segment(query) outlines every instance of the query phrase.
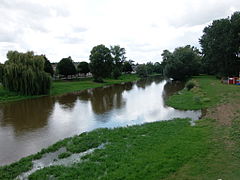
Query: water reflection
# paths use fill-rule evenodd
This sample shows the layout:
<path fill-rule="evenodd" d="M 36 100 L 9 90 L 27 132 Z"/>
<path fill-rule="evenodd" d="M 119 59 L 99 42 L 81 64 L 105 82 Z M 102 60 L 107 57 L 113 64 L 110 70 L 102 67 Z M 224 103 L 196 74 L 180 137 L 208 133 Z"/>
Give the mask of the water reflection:
<path fill-rule="evenodd" d="M 133 83 L 128 83 L 110 86 L 102 88 L 91 89 L 81 92 L 53 98 L 47 97 L 2 105 L 0 107 L 0 164 L 4 164 L 12 162 L 24 156 L 37 152 L 42 148 L 46 147 L 60 139 L 91 130 L 102 127 L 113 127 L 130 125 L 163 120 L 168 120 L 177 117 L 189 117 L 194 119 L 198 119 L 201 113 L 198 111 L 180 111 L 164 105 L 165 98 L 183 87 L 183 84 L 173 83 L 169 83 L 159 78 L 149 78 Z"/>
<path fill-rule="evenodd" d="M 57 99 L 57 103 L 59 103 L 63 109 L 72 110 L 75 105 L 77 98 L 78 97 L 74 94 L 69 94 L 67 95 L 61 96 Z"/>
<path fill-rule="evenodd" d="M 79 94 L 79 99 L 82 100 L 88 100 L 90 101 L 92 106 L 92 110 L 97 114 L 102 114 L 107 112 L 113 109 L 118 109 L 124 106 L 125 102 L 126 101 L 122 98 L 122 94 L 124 91 L 128 91 L 132 89 L 133 84 L 131 83 L 128 83 L 124 84 L 120 84 L 112 86 L 101 88 L 97 88 L 86 91 L 83 91 L 83 92 Z"/>
<path fill-rule="evenodd" d="M 166 81 L 166 84 L 164 85 L 164 89 L 162 93 L 162 95 L 165 101 L 167 98 L 168 97 L 172 95 L 178 91 L 184 88 L 184 82 L 176 81 Z"/>
<path fill-rule="evenodd" d="M 0 106 L 1 112 L 0 126 L 3 127 L 11 126 L 13 129 L 16 136 L 20 135 L 22 133 L 27 132 L 27 131 L 41 128 L 47 125 L 48 121 L 48 118 L 51 113 L 53 109 L 54 104 L 54 100 L 51 98 L 47 97 L 43 97 L 40 101 L 37 99 L 30 99 L 30 100 L 13 103 L 11 103 L 4 105 Z"/>

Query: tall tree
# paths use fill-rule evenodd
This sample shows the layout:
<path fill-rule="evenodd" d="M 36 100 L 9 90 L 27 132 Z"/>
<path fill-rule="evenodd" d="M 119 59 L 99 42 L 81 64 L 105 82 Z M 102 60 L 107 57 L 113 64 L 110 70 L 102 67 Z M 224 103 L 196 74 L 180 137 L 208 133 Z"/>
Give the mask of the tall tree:
<path fill-rule="evenodd" d="M 7 56 L 8 60 L 5 62 L 3 70 L 3 78 L 2 83 L 4 87 L 5 88 L 11 91 L 14 91 L 24 95 L 36 95 L 45 94 L 49 93 L 49 92 L 51 85 L 51 79 L 49 75 L 45 72 L 44 71 L 44 60 L 43 56 L 38 56 L 31 52 L 24 53 L 20 53 L 16 51 L 8 51 Z"/>
<path fill-rule="evenodd" d="M 54 72 L 53 68 L 49 60 L 47 59 L 45 55 L 43 57 L 45 61 L 44 66 L 44 71 L 48 73 L 52 76 L 53 76 Z"/>
<path fill-rule="evenodd" d="M 84 61 L 82 62 L 80 62 L 77 68 L 79 73 L 83 73 L 86 77 L 86 74 L 90 72 L 89 63 L 88 63 Z"/>
<path fill-rule="evenodd" d="M 114 45 L 116 46 L 110 46 L 111 56 L 112 54 L 113 59 L 113 63 L 118 66 L 121 67 L 126 58 L 125 55 L 126 53 L 125 48 L 122 48 L 118 45 Z"/>
<path fill-rule="evenodd" d="M 76 73 L 76 69 L 74 65 L 73 61 L 70 56 L 68 58 L 64 58 L 58 63 L 56 68 L 57 68 L 58 73 L 65 76 L 66 77 L 68 77 L 68 75 L 75 75 Z"/>
<path fill-rule="evenodd" d="M 202 49 L 204 66 L 209 74 L 218 74 L 222 76 L 238 75 L 240 68 L 240 60 L 238 54 L 239 54 L 240 38 L 239 34 L 240 30 L 240 13 L 236 12 L 230 18 L 226 18 L 212 21 L 212 24 L 204 28 L 202 37 L 199 39 Z"/>
<path fill-rule="evenodd" d="M 200 69 L 201 61 L 201 55 L 200 57 L 199 52 L 195 47 L 191 47 L 190 45 L 186 45 L 188 46 L 176 48 L 172 54 L 166 59 L 165 60 L 164 71 L 163 69 L 164 74 L 166 77 L 170 77 L 176 80 L 180 80 L 184 79 L 193 75 L 198 75 Z"/>
<path fill-rule="evenodd" d="M 122 69 L 123 64 L 126 58 L 125 56 L 126 52 L 124 48 L 122 48 L 118 45 L 114 45 L 116 46 L 110 46 L 110 49 L 113 60 L 114 67 L 113 68 L 112 76 L 116 79 L 121 75 Z"/>
<path fill-rule="evenodd" d="M 129 61 L 125 61 L 123 64 L 122 71 L 126 73 L 131 73 L 133 70 L 132 66 L 132 62 L 130 59 Z"/>
<path fill-rule="evenodd" d="M 154 72 L 160 74 L 162 74 L 163 70 L 163 69 L 162 65 L 158 62 L 157 62 L 155 63 L 154 64 Z"/>
<path fill-rule="evenodd" d="M 105 46 L 101 44 L 94 47 L 93 48 L 91 51 L 90 58 L 90 70 L 93 75 L 94 81 L 101 82 L 103 81 L 103 78 L 108 77 L 110 77 L 112 72 L 113 62 L 110 50 Z"/>

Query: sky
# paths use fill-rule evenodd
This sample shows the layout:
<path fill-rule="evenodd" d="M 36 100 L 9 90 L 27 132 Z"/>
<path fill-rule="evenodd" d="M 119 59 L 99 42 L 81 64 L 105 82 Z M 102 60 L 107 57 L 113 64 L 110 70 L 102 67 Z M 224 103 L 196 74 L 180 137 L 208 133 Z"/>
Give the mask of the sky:
<path fill-rule="evenodd" d="M 240 0 L 133 0 L 0 0 L 0 63 L 7 61 L 6 55 L 9 50 L 16 50 L 20 52 L 33 51 L 37 54 L 45 54 L 48 59 L 52 62 L 59 62 L 62 58 L 71 56 L 75 62 L 84 61 L 89 61 L 90 50 L 96 45 L 103 44 L 108 47 L 111 45 L 119 45 L 126 49 L 126 57 L 140 63 L 145 63 L 149 61 L 156 62 L 161 62 L 161 53 L 166 49 L 172 51 L 177 47 L 184 46 L 189 44 L 196 47 L 200 48 L 199 39 L 201 37 L 203 28 L 211 23 L 215 19 L 230 17 L 233 12 L 240 10 Z"/>

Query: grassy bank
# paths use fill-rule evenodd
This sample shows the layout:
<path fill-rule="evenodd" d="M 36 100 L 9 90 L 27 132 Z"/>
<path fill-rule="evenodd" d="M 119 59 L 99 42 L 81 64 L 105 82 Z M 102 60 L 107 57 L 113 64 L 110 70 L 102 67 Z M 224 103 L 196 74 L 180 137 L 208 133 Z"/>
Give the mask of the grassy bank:
<path fill-rule="evenodd" d="M 124 74 L 126 75 L 122 75 L 118 80 L 112 79 L 106 79 L 105 78 L 104 83 L 99 83 L 93 82 L 91 78 L 83 79 L 72 81 L 54 81 L 51 89 L 50 94 L 51 96 L 60 95 L 67 93 L 78 91 L 90 88 L 102 87 L 103 86 L 120 83 L 125 82 L 129 82 L 134 81 L 139 79 L 136 74 Z M 16 101 L 33 98 L 42 97 L 40 96 L 28 96 L 20 95 L 14 92 L 10 92 L 6 90 L 0 85 L 0 103 L 15 101 Z"/>
<path fill-rule="evenodd" d="M 169 98 L 168 103 L 176 107 L 183 109 L 194 109 L 207 108 L 205 117 L 197 122 L 196 126 L 190 126 L 188 119 L 178 119 L 169 121 L 149 123 L 141 125 L 122 128 L 110 129 L 100 129 L 87 133 L 60 141 L 37 154 L 24 158 L 18 162 L 0 168 L 0 179 L 12 179 L 23 172 L 31 169 L 32 165 L 32 160 L 41 158 L 45 154 L 49 152 L 54 152 L 62 147 L 66 147 L 67 152 L 59 155 L 58 158 L 64 158 L 76 153 L 82 152 L 105 143 L 105 147 L 101 149 L 96 149 L 93 153 L 83 156 L 82 161 L 69 166 L 51 166 L 37 171 L 30 176 L 29 179 L 49 179 L 53 178 L 62 179 L 168 179 L 197 179 L 195 180 L 206 179 L 214 180 L 219 179 L 225 179 L 238 180 L 240 176 L 240 137 L 240 96 L 238 93 L 240 87 L 231 85 L 225 85 L 220 83 L 220 81 L 210 76 L 201 76 L 192 78 L 198 86 L 190 91 L 184 90 L 177 94 Z"/>
<path fill-rule="evenodd" d="M 14 164 L 0 168 L 0 179 L 10 179 L 31 168 L 32 164 L 30 160 L 40 158 L 42 154 L 51 151 L 55 151 L 61 147 L 66 147 L 68 154 L 81 152 L 100 145 L 106 143 L 105 148 L 96 150 L 92 153 L 83 157 L 84 161 L 67 167 L 61 166 L 53 166 L 38 171 L 31 175 L 29 179 L 47 179 L 53 176 L 62 179 L 149 179 L 156 179 L 168 177 L 191 161 L 193 161 L 197 158 L 206 156 L 208 154 L 209 134 L 209 129 L 201 126 L 191 127 L 188 119 L 179 119 L 172 121 L 160 122 L 156 122 L 143 125 L 124 128 L 117 128 L 112 130 L 106 129 L 100 129 L 61 141 L 36 155 L 27 158 Z"/>
<path fill-rule="evenodd" d="M 219 79 L 217 79 L 213 76 L 198 76 L 193 78 L 193 82 L 197 85 L 195 87 L 189 91 L 185 89 L 172 96 L 167 100 L 166 104 L 170 106 L 178 109 L 187 110 L 194 110 L 207 108 L 215 106 L 221 103 L 228 102 L 238 96 L 240 90 L 240 86 L 234 85 L 230 85 L 222 84 Z"/>

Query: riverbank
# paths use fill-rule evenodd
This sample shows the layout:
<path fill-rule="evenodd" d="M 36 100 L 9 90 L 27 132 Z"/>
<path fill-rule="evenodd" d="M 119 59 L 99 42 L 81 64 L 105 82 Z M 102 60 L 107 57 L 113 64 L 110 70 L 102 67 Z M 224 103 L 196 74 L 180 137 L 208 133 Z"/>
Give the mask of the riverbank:
<path fill-rule="evenodd" d="M 62 159 L 68 159 L 73 154 L 95 149 L 92 153 L 84 155 L 79 162 L 69 166 L 60 165 L 47 167 L 30 175 L 29 179 L 48 179 L 54 177 L 62 179 L 165 179 L 239 179 L 240 175 L 239 167 L 240 165 L 240 142 L 239 138 L 240 132 L 240 113 L 239 109 L 240 105 L 239 87 L 229 85 L 221 84 L 220 81 L 211 76 L 193 77 L 193 81 L 198 85 L 190 91 L 183 90 L 169 98 L 167 103 L 182 109 L 196 109 L 207 108 L 205 117 L 198 121 L 195 126 L 190 126 L 189 119 L 178 119 L 169 121 L 149 123 L 141 125 L 122 128 L 110 129 L 98 129 L 94 131 L 60 141 L 37 154 L 24 158 L 18 162 L 0 168 L 0 179 L 12 179 L 24 172 L 32 168 L 34 159 L 40 160 L 45 157 L 48 152 L 55 152 L 65 146 L 66 151 L 58 155 L 53 162 L 58 162 Z"/>
<path fill-rule="evenodd" d="M 117 80 L 113 79 L 106 79 L 105 78 L 104 83 L 99 83 L 93 82 L 91 78 L 82 79 L 71 81 L 53 81 L 52 87 L 50 92 L 50 96 L 63 95 L 61 94 L 69 93 L 77 91 L 79 91 L 91 88 L 102 87 L 108 85 L 116 84 L 125 82 L 129 82 L 139 80 L 139 79 L 136 74 L 125 74 L 121 76 Z M 0 84 L 0 103 L 10 102 L 23 100 L 26 99 L 37 98 L 42 96 L 28 96 L 20 95 L 14 92 L 12 92 L 5 90 Z"/>
<path fill-rule="evenodd" d="M 169 98 L 166 102 L 167 105 L 181 110 L 193 110 L 204 109 L 216 106 L 219 104 L 225 103 L 235 99 L 239 99 L 239 94 L 240 86 L 234 85 L 232 85 L 222 84 L 219 79 L 217 79 L 213 76 L 196 76 L 195 78 L 194 76 L 192 81 L 197 85 L 194 88 L 189 91 L 186 88 L 170 97 Z"/>

